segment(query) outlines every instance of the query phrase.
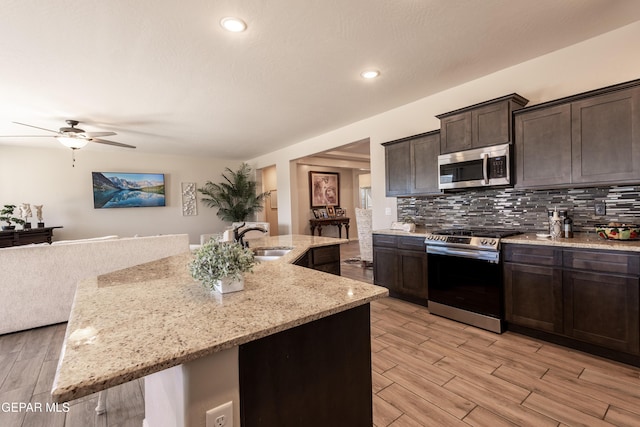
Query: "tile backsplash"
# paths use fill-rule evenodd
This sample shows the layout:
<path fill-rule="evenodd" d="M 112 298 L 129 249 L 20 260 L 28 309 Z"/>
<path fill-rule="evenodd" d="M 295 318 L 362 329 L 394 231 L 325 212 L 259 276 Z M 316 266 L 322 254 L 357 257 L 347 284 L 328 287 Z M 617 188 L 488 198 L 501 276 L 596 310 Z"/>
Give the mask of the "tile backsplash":
<path fill-rule="evenodd" d="M 570 189 L 546 190 L 488 189 L 478 189 L 447 193 L 440 195 L 425 197 L 398 197 L 398 220 L 408 216 L 414 217 L 417 224 L 430 228 L 437 228 L 459 226 L 517 229 L 526 232 L 539 232 L 548 230 L 548 209 L 567 210 L 574 223 L 574 231 L 593 232 L 595 225 L 614 221 L 630 224 L 640 224 L 640 186 L 613 186 Z M 603 201 L 606 207 L 606 214 L 602 216 L 595 215 L 595 203 Z"/>

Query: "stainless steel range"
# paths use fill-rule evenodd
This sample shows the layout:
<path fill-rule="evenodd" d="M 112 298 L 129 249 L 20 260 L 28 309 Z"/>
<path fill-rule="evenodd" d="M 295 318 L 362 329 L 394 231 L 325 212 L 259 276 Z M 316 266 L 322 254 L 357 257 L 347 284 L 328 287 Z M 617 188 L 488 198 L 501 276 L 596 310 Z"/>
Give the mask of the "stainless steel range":
<path fill-rule="evenodd" d="M 428 306 L 431 313 L 455 320 L 498 333 L 504 332 L 504 314 L 502 266 L 500 262 L 500 240 L 505 237 L 521 233 L 515 230 L 479 229 L 467 229 L 455 228 L 435 231 L 427 235 L 425 243 L 428 256 Z"/>

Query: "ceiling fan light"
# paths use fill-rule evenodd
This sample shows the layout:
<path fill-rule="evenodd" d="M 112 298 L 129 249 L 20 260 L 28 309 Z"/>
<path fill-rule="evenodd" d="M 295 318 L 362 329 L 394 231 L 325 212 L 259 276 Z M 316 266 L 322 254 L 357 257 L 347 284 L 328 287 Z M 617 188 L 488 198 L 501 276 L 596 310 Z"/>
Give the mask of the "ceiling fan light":
<path fill-rule="evenodd" d="M 361 73 L 361 77 L 365 78 L 366 79 L 373 79 L 379 76 L 380 75 L 380 71 L 373 69 L 369 70 L 366 70 Z"/>
<path fill-rule="evenodd" d="M 86 139 L 82 138 L 63 136 L 57 136 L 56 138 L 60 143 L 66 147 L 73 149 L 77 149 L 82 148 L 87 145 L 88 141 Z"/>
<path fill-rule="evenodd" d="M 224 17 L 220 22 L 221 26 L 226 30 L 232 32 L 242 32 L 246 30 L 247 24 L 241 19 L 233 17 Z"/>

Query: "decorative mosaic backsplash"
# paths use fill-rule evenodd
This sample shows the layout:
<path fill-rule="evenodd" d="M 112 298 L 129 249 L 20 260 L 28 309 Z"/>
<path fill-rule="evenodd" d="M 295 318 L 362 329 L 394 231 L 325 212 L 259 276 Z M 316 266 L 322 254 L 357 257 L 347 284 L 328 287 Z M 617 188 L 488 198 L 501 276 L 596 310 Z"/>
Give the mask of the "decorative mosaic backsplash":
<path fill-rule="evenodd" d="M 398 220 L 408 216 L 414 217 L 417 224 L 430 228 L 438 228 L 458 226 L 517 229 L 525 232 L 540 232 L 548 230 L 548 209 L 568 210 L 569 216 L 574 220 L 574 231 L 593 232 L 595 225 L 614 221 L 630 224 L 640 224 L 640 186 L 615 187 L 606 187 L 548 190 L 484 189 L 467 190 L 426 197 L 414 197 L 398 198 Z M 606 216 L 595 216 L 595 201 L 603 201 L 606 206 Z"/>

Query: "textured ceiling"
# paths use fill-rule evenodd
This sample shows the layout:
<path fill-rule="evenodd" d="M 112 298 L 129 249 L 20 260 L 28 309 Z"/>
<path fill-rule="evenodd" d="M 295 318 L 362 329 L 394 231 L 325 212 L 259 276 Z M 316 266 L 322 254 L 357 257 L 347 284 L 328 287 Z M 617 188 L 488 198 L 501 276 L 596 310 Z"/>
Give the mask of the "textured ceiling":
<path fill-rule="evenodd" d="M 191 0 L 183 2 L 163 0 L 3 0 L 0 16 L 0 135 L 39 135 L 47 132 L 15 125 L 14 120 L 53 130 L 65 125 L 64 119 L 77 119 L 86 131 L 113 131 L 119 134 L 108 139 L 138 146 L 138 151 L 216 156 L 231 159 L 249 159 L 426 96 L 639 20 L 638 0 L 290 0 Z M 247 32 L 236 34 L 224 32 L 217 22 L 228 15 L 242 17 L 249 25 Z M 0 138 L 0 144 L 59 145 L 54 138 Z M 359 73 L 370 66 L 381 70 L 382 76 L 370 82 L 360 78 Z M 113 147 L 89 147 L 94 150 L 125 150 Z"/>

